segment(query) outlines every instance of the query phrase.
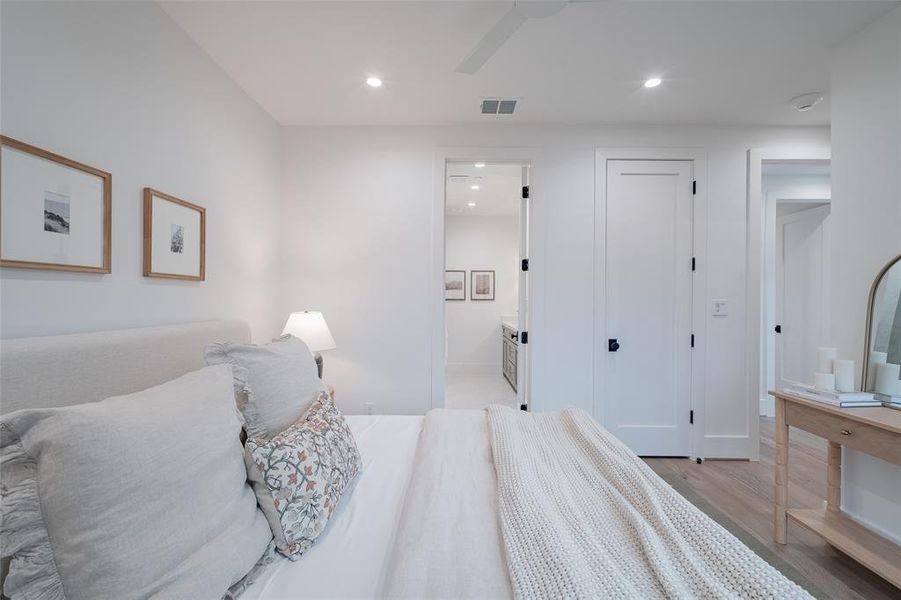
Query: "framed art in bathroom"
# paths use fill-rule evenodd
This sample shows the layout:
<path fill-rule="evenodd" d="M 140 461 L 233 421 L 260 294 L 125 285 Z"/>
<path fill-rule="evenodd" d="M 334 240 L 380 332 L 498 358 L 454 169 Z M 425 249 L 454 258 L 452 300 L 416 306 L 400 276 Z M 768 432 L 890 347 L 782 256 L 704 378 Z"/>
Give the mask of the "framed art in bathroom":
<path fill-rule="evenodd" d="M 471 270 L 470 299 L 474 301 L 491 301 L 495 300 L 495 270 Z"/>
<path fill-rule="evenodd" d="M 463 301 L 466 297 L 466 287 L 465 283 L 466 279 L 464 270 L 445 270 L 445 300 L 452 301 Z"/>
<path fill-rule="evenodd" d="M 143 275 L 148 277 L 196 281 L 205 281 L 205 208 L 150 188 L 145 188 L 143 200 L 144 237 L 143 266 Z"/>
<path fill-rule="evenodd" d="M 111 174 L 101 170 L 5 136 L 0 136 L 0 263 L 4 267 L 106 274 L 111 272 Z"/>

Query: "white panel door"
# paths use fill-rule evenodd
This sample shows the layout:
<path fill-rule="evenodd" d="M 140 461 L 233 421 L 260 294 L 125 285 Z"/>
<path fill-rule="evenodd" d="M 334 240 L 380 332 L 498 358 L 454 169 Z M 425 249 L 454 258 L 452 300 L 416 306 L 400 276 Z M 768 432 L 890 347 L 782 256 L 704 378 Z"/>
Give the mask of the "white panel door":
<path fill-rule="evenodd" d="M 640 456 L 688 456 L 690 452 L 691 342 L 692 258 L 692 161 L 641 161 L 625 160 L 607 162 L 606 251 L 606 352 L 599 359 L 607 361 L 604 401 L 605 426 Z"/>
<path fill-rule="evenodd" d="M 780 330 L 775 337 L 775 384 L 780 389 L 795 383 L 813 383 L 816 366 L 816 347 L 828 344 L 824 300 L 828 291 L 825 285 L 826 270 L 825 255 L 825 222 L 831 208 L 827 205 L 777 217 L 776 238 L 776 267 L 775 318 Z"/>

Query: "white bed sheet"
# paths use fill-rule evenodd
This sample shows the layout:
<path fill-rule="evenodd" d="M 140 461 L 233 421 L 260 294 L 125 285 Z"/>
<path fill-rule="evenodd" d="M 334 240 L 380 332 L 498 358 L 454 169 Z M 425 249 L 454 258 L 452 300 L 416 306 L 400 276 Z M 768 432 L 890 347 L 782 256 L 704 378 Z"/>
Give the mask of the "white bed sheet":
<path fill-rule="evenodd" d="M 412 469 L 423 416 L 378 415 L 374 416 L 346 416 L 347 421 L 354 435 L 363 460 L 363 469 L 348 497 L 343 498 L 326 529 L 311 549 L 295 563 L 281 557 L 266 569 L 256 582 L 240 596 L 240 600 L 277 600 L 303 598 L 358 599 L 378 598 L 383 590 L 397 530 Z"/>

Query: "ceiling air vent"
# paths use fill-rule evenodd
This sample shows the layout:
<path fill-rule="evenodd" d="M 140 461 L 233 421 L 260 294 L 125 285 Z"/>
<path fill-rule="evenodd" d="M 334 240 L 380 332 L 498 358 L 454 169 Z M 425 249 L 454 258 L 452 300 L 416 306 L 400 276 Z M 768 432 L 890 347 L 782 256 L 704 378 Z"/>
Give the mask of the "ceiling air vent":
<path fill-rule="evenodd" d="M 517 104 L 517 99 L 483 99 L 481 103 L 481 113 L 484 115 L 513 115 Z"/>

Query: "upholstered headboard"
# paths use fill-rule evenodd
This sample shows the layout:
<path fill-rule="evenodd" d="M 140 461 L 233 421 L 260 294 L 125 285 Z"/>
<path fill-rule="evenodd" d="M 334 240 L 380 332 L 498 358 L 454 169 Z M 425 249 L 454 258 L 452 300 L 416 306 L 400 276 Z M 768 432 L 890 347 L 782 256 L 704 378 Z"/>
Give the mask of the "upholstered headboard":
<path fill-rule="evenodd" d="M 0 413 L 8 413 L 19 409 L 55 407 L 98 401 L 107 397 L 139 391 L 167 381 L 204 366 L 204 348 L 208 343 L 225 341 L 250 342 L 250 329 L 245 321 L 230 320 L 201 322 L 177 325 L 44 337 L 9 339 L 0 341 Z"/>

